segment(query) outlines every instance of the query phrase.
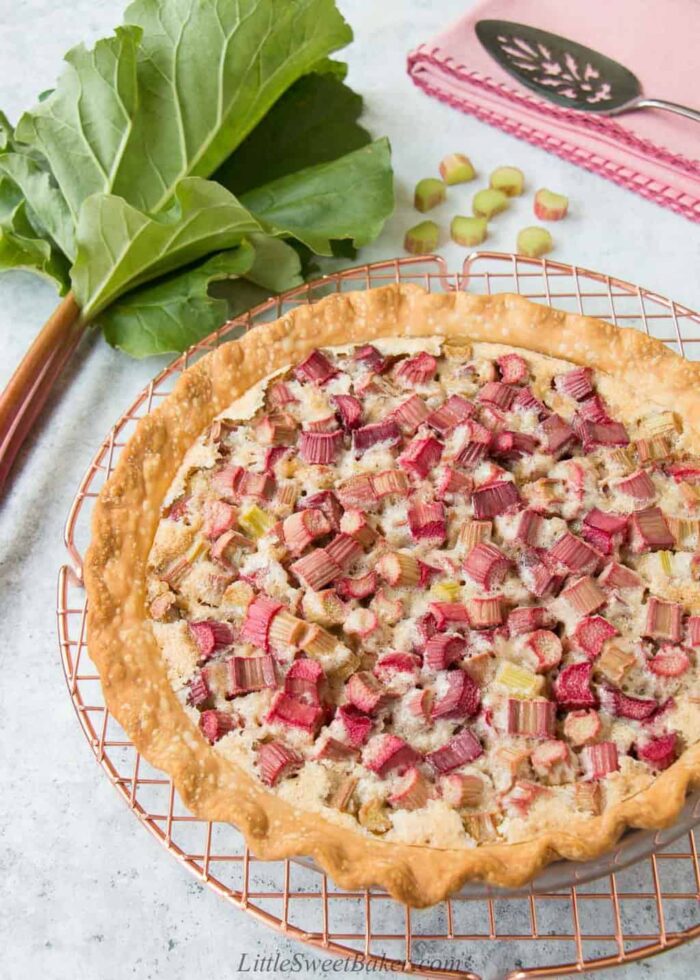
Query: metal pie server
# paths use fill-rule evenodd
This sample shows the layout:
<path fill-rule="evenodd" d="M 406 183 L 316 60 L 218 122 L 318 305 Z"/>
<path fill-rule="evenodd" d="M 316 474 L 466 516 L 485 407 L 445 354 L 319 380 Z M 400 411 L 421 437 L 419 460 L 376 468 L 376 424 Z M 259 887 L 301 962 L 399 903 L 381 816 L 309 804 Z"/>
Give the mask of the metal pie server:
<path fill-rule="evenodd" d="M 700 111 L 668 101 L 644 97 L 638 78 L 627 68 L 606 56 L 574 41 L 531 26 L 503 20 L 480 20 L 475 28 L 478 39 L 486 50 L 503 69 L 532 91 L 557 105 L 581 111 L 613 116 L 638 109 L 651 108 L 669 111 L 700 123 Z"/>

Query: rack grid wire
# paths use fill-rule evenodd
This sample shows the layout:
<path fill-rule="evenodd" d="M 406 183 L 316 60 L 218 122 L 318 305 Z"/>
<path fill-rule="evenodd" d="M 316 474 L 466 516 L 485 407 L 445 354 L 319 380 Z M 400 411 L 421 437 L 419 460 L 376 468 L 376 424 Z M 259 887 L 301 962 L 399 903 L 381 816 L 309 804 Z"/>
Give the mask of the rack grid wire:
<path fill-rule="evenodd" d="M 265 321 L 336 291 L 372 288 L 394 282 L 414 282 L 435 293 L 458 289 L 484 294 L 514 292 L 559 309 L 605 318 L 617 325 L 634 326 L 660 339 L 691 360 L 700 359 L 700 314 L 637 285 L 562 263 L 482 250 L 468 256 L 460 273 L 450 273 L 443 259 L 435 256 L 402 258 L 343 270 L 273 298 L 222 327 L 175 360 L 146 387 L 109 432 L 83 478 L 68 515 L 65 532 L 68 561 L 59 571 L 57 603 L 58 637 L 67 686 L 79 723 L 95 758 L 134 815 L 188 870 L 229 902 L 291 938 L 305 942 L 325 953 L 355 958 L 373 967 L 425 976 L 481 979 L 470 967 L 476 950 L 492 964 L 487 972 L 510 978 L 553 976 L 631 963 L 680 945 L 700 934 L 700 867 L 694 830 L 666 847 L 658 834 L 658 849 L 634 865 L 583 885 L 511 896 L 459 894 L 427 910 L 410 910 L 379 889 L 349 892 L 339 889 L 323 872 L 295 861 L 262 862 L 251 854 L 232 825 L 202 821 L 187 813 L 170 780 L 143 759 L 105 706 L 96 669 L 88 657 L 86 630 L 87 601 L 83 585 L 82 556 L 88 541 L 91 508 L 137 422 L 171 391 L 179 374 L 208 351 Z M 693 812 L 700 820 L 700 801 Z"/>

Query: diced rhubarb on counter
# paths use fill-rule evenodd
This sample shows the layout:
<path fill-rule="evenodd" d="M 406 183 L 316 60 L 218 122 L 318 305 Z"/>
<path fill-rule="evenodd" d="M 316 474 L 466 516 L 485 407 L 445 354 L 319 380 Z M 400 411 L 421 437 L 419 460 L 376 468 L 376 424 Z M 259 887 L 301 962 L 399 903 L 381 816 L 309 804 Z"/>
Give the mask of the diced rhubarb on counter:
<path fill-rule="evenodd" d="M 475 178 L 476 172 L 469 158 L 465 155 L 461 153 L 454 153 L 444 156 L 439 165 L 439 171 L 444 182 L 448 185 L 452 185 L 471 181 Z"/>
<path fill-rule="evenodd" d="M 439 227 L 436 222 L 428 219 L 413 226 L 406 231 L 404 239 L 404 250 L 410 254 L 417 255 L 431 254 L 437 249 L 439 241 Z"/>
<path fill-rule="evenodd" d="M 507 732 L 512 735 L 536 738 L 549 738 L 554 735 L 556 714 L 556 706 L 554 702 L 543 699 L 531 699 L 509 698 L 507 704 Z"/>
<path fill-rule="evenodd" d="M 442 180 L 435 178 L 423 178 L 416 184 L 414 192 L 414 206 L 416 210 L 423 213 L 428 211 L 444 201 L 446 197 L 446 187 Z"/>
<path fill-rule="evenodd" d="M 585 774 L 588 779 L 599 780 L 614 772 L 619 770 L 618 748 L 614 742 L 606 741 L 584 747 L 581 754 Z"/>
<path fill-rule="evenodd" d="M 492 171 L 490 178 L 490 187 L 495 190 L 503 192 L 509 197 L 518 196 L 522 194 L 524 186 L 524 177 L 523 173 L 519 168 L 508 166 L 501 166 Z"/>
<path fill-rule="evenodd" d="M 409 768 L 418 765 L 422 760 L 421 755 L 410 745 L 399 737 L 391 734 L 381 734 L 374 737 L 365 747 L 362 758 L 363 764 L 366 768 L 376 773 L 380 778 L 384 778 L 391 772 L 396 772 L 400 774 Z"/>
<path fill-rule="evenodd" d="M 453 737 L 444 745 L 428 754 L 425 759 L 437 773 L 447 773 L 472 762 L 483 754 L 483 749 L 477 737 L 469 729 L 465 729 L 457 735 Z"/>
<path fill-rule="evenodd" d="M 586 661 L 569 665 L 561 670 L 553 685 L 553 691 L 555 699 L 562 707 L 570 709 L 584 709 L 597 707 L 597 700 L 591 688 L 591 683 L 593 667 L 591 663 Z"/>
<path fill-rule="evenodd" d="M 502 191 L 489 188 L 477 192 L 472 199 L 472 208 L 474 215 L 489 219 L 507 209 L 509 202 L 508 196 Z"/>
<path fill-rule="evenodd" d="M 257 759 L 263 783 L 269 786 L 274 786 L 282 779 L 297 771 L 303 764 L 303 759 L 290 747 L 278 740 L 264 743 L 259 747 Z"/>
<path fill-rule="evenodd" d="M 551 234 L 548 230 L 537 226 L 529 226 L 519 230 L 516 241 L 516 251 L 524 256 L 537 258 L 552 251 L 554 244 Z"/>
<path fill-rule="evenodd" d="M 566 196 L 556 193 L 542 187 L 536 192 L 534 200 L 534 214 L 538 219 L 548 221 L 557 221 L 562 219 L 566 216 L 568 208 L 568 199 Z"/>
<path fill-rule="evenodd" d="M 455 215 L 450 223 L 450 238 L 457 244 L 467 247 L 473 247 L 482 243 L 487 239 L 488 222 L 486 217 L 476 216 Z"/>

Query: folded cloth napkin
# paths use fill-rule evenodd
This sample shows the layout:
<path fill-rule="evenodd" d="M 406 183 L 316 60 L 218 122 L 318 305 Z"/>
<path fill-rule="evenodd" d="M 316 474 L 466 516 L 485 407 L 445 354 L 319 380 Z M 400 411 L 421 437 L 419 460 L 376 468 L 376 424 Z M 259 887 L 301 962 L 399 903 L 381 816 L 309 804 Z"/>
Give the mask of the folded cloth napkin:
<path fill-rule="evenodd" d="M 697 46 L 700 23 L 698 0 L 610 0 L 606 4 L 580 0 L 484 0 L 457 22 L 408 55 L 408 71 L 414 82 L 428 93 L 480 119 L 610 179 L 700 223 L 700 124 L 662 110 L 642 109 L 614 118 L 562 108 L 539 97 L 503 70 L 480 44 L 473 27 L 480 19 L 502 19 L 527 24 L 573 39 L 620 62 L 638 77 L 645 95 L 696 107 L 700 101 Z"/>

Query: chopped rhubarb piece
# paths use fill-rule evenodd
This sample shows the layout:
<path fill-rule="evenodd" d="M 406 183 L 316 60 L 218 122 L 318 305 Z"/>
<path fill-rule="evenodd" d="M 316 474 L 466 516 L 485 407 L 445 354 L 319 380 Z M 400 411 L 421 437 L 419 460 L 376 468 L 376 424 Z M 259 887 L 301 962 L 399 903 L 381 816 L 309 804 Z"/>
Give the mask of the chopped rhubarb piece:
<path fill-rule="evenodd" d="M 345 632 L 349 634 L 355 634 L 362 639 L 365 639 L 377 631 L 379 627 L 379 620 L 376 614 L 372 609 L 362 608 L 355 608 L 350 611 L 345 618 L 344 627 Z"/>
<path fill-rule="evenodd" d="M 675 643 L 681 641 L 683 608 L 680 604 L 663 600 L 650 596 L 648 600 L 646 622 L 644 634 L 653 638 L 671 641 Z"/>
<path fill-rule="evenodd" d="M 268 596 L 259 595 L 249 605 L 246 612 L 246 616 L 241 633 L 242 639 L 268 652 L 270 648 L 269 643 L 270 626 L 274 617 L 283 607 L 282 603 Z"/>
<path fill-rule="evenodd" d="M 555 728 L 556 706 L 553 702 L 543 699 L 532 699 L 508 698 L 507 733 L 509 734 L 537 738 L 548 738 L 553 736 Z"/>
<path fill-rule="evenodd" d="M 289 569 L 299 580 L 303 585 L 315 591 L 320 591 L 331 582 L 341 576 L 343 570 L 333 559 L 324 548 L 316 548 L 292 564 Z"/>
<path fill-rule="evenodd" d="M 325 417 L 306 422 L 308 433 L 316 433 L 342 435 L 338 427 L 338 423 L 335 415 L 329 415 Z"/>
<path fill-rule="evenodd" d="M 430 691 L 426 689 L 416 689 L 411 691 L 407 694 L 404 702 L 408 710 L 414 717 L 421 718 L 427 721 L 430 719 L 430 712 L 432 700 L 432 695 Z"/>
<path fill-rule="evenodd" d="M 700 616 L 690 616 L 687 621 L 686 625 L 687 631 L 687 643 L 693 647 L 700 646 Z"/>
<path fill-rule="evenodd" d="M 395 791 L 388 799 L 389 803 L 394 807 L 409 810 L 420 809 L 426 805 L 431 794 L 430 784 L 417 768 L 411 767 L 402 775 Z"/>
<path fill-rule="evenodd" d="M 494 433 L 491 446 L 492 455 L 499 458 L 515 460 L 519 459 L 526 455 L 531 455 L 536 451 L 538 444 L 536 439 L 528 434 L 512 431 L 502 431 Z"/>
<path fill-rule="evenodd" d="M 617 589 L 634 588 L 638 588 L 642 586 L 642 581 L 638 574 L 625 566 L 615 562 L 610 562 L 603 570 L 598 579 L 599 583 L 606 587 Z"/>
<path fill-rule="evenodd" d="M 583 520 L 584 526 L 591 527 L 603 532 L 611 537 L 618 536 L 623 537 L 626 533 L 629 519 L 627 515 L 624 515 L 607 512 L 594 508 L 586 514 Z"/>
<path fill-rule="evenodd" d="M 419 584 L 421 576 L 419 561 L 412 555 L 396 552 L 383 554 L 377 563 L 376 569 L 380 576 L 392 587 L 411 587 Z"/>
<path fill-rule="evenodd" d="M 509 481 L 500 481 L 473 491 L 472 498 L 475 519 L 489 519 L 504 513 L 520 504 L 520 496 L 516 485 Z"/>
<path fill-rule="evenodd" d="M 356 747 L 362 746 L 366 741 L 373 726 L 373 720 L 354 705 L 349 703 L 339 706 L 337 713 L 337 717 L 343 726 L 347 736 L 352 745 Z"/>
<path fill-rule="evenodd" d="M 462 626 L 466 628 L 469 626 L 469 619 L 466 607 L 463 603 L 457 602 L 431 602 L 429 608 L 430 612 L 434 618 L 436 626 L 439 631 L 443 631 L 453 626 L 459 628 Z"/>
<path fill-rule="evenodd" d="M 299 647 L 312 657 L 324 657 L 334 652 L 338 642 L 336 637 L 318 625 L 309 626 L 302 635 L 299 641 Z"/>
<path fill-rule="evenodd" d="M 581 757 L 587 778 L 597 780 L 619 770 L 618 750 L 614 742 L 606 741 L 584 747 L 581 753 Z"/>
<path fill-rule="evenodd" d="M 570 711 L 566 716 L 564 723 L 564 733 L 568 740 L 577 748 L 594 742 L 600 733 L 602 726 L 600 718 L 597 712 L 593 710 Z"/>
<path fill-rule="evenodd" d="M 426 761 L 439 773 L 446 773 L 472 762 L 483 754 L 483 748 L 474 734 L 469 729 L 465 729 L 452 738 L 444 745 L 426 756 Z"/>
<path fill-rule="evenodd" d="M 470 551 L 463 565 L 465 571 L 476 584 L 488 590 L 500 585 L 505 577 L 511 565 L 511 561 L 494 545 L 486 543 L 480 543 Z"/>
<path fill-rule="evenodd" d="M 657 711 L 658 705 L 655 699 L 635 698 L 627 695 L 620 690 L 612 687 L 605 687 L 601 693 L 601 704 L 612 716 L 629 718 L 640 721 L 647 719 Z"/>
<path fill-rule="evenodd" d="M 274 491 L 274 481 L 271 477 L 264 473 L 253 473 L 249 471 L 244 471 L 241 476 L 237 491 L 240 498 L 251 497 L 261 500 L 269 499 L 272 495 Z"/>
<path fill-rule="evenodd" d="M 551 412 L 544 403 L 536 398 L 529 387 L 524 387 L 519 389 L 511 407 L 521 411 L 534 411 L 537 415 L 538 419 L 542 420 L 549 416 Z"/>
<path fill-rule="evenodd" d="M 275 408 L 280 408 L 287 404 L 293 403 L 297 401 L 287 384 L 283 382 L 277 382 L 268 388 L 267 397 L 268 406 Z"/>
<path fill-rule="evenodd" d="M 313 757 L 316 761 L 324 759 L 336 761 L 344 761 L 351 760 L 359 762 L 361 755 L 361 751 L 327 735 L 321 737 L 316 744 L 317 746 Z M 356 786 L 357 780 L 353 778 L 352 785 L 352 790 Z M 337 802 L 332 804 L 338 808 L 343 809 Z"/>
<path fill-rule="evenodd" d="M 400 404 L 393 412 L 393 417 L 403 432 L 410 435 L 414 434 L 422 423 L 425 422 L 431 413 L 423 399 L 415 393 L 405 401 Z"/>
<path fill-rule="evenodd" d="M 492 442 L 492 433 L 485 427 L 473 421 L 468 420 L 464 425 L 466 432 L 465 440 L 457 451 L 454 461 L 460 466 L 475 467 L 486 455 Z"/>
<path fill-rule="evenodd" d="M 317 706 L 321 704 L 321 686 L 325 678 L 323 669 L 317 661 L 311 659 L 304 658 L 293 661 L 285 677 L 284 689 L 287 694 L 297 699 Z"/>
<path fill-rule="evenodd" d="M 561 595 L 572 609 L 581 616 L 586 616 L 599 610 L 607 601 L 607 597 L 595 580 L 588 576 L 584 576 L 562 591 Z"/>
<path fill-rule="evenodd" d="M 425 664 L 433 670 L 443 670 L 464 656 L 466 649 L 466 643 L 464 638 L 455 634 L 441 633 L 430 637 L 426 643 L 424 653 Z"/>
<path fill-rule="evenodd" d="M 646 470 L 640 470 L 635 473 L 616 483 L 616 489 L 620 492 L 631 497 L 635 500 L 649 502 L 655 499 L 656 495 L 656 489 L 652 480 Z"/>
<path fill-rule="evenodd" d="M 574 638 L 579 648 L 592 660 L 599 656 L 606 641 L 612 637 L 618 635 L 618 630 L 602 616 L 589 616 L 582 619 L 577 623 L 574 633 Z"/>
<path fill-rule="evenodd" d="M 297 366 L 294 371 L 296 378 L 300 381 L 307 381 L 321 385 L 338 373 L 326 356 L 318 350 L 314 350 L 308 355 L 306 359 Z"/>
<path fill-rule="evenodd" d="M 581 662 L 569 665 L 563 668 L 554 682 L 553 689 L 555 699 L 561 706 L 571 709 L 584 709 L 596 707 L 597 703 L 595 696 L 591 690 L 590 686 L 593 667 L 590 662 Z"/>
<path fill-rule="evenodd" d="M 618 685 L 637 660 L 633 654 L 609 643 L 602 652 L 595 664 L 595 671 L 614 683 Z"/>
<path fill-rule="evenodd" d="M 305 621 L 297 618 L 287 611 L 283 609 L 274 616 L 270 625 L 269 638 L 270 646 L 277 651 L 283 651 L 289 647 L 297 647 L 301 642 L 307 628 Z"/>
<path fill-rule="evenodd" d="M 419 560 L 419 586 L 422 588 L 429 586 L 434 578 L 442 573 L 442 569 Z"/>
<path fill-rule="evenodd" d="M 361 544 L 348 534 L 341 532 L 333 538 L 333 539 L 324 549 L 332 561 L 341 568 L 345 570 L 350 566 L 359 558 L 362 553 L 362 548 Z"/>
<path fill-rule="evenodd" d="M 233 630 L 228 624 L 212 620 L 201 621 L 188 623 L 189 631 L 199 651 L 200 662 L 204 662 L 211 658 L 217 651 L 231 645 L 235 639 Z"/>
<path fill-rule="evenodd" d="M 408 479 L 405 473 L 402 470 L 394 469 L 382 471 L 371 476 L 371 483 L 376 499 L 381 500 L 389 496 L 407 496 L 410 492 L 410 487 Z"/>
<path fill-rule="evenodd" d="M 319 509 L 312 508 L 296 512 L 285 519 L 282 525 L 282 532 L 285 544 L 293 556 L 299 556 L 314 540 L 331 532 L 331 526 L 325 514 Z"/>
<path fill-rule="evenodd" d="M 300 768 L 303 764 L 303 758 L 287 745 L 280 741 L 271 741 L 261 745 L 258 751 L 258 763 L 263 783 L 269 786 L 274 786 L 281 779 L 289 775 Z"/>
<path fill-rule="evenodd" d="M 340 522 L 340 529 L 342 533 L 350 535 L 364 547 L 370 547 L 376 539 L 376 534 L 373 528 L 369 522 L 364 512 L 356 508 L 349 508 L 343 515 Z"/>
<path fill-rule="evenodd" d="M 422 761 L 421 755 L 410 745 L 401 738 L 391 734 L 379 734 L 365 748 L 363 755 L 363 765 L 383 778 L 391 772 L 396 770 L 400 773 Z"/>
<path fill-rule="evenodd" d="M 227 661 L 228 669 L 228 687 L 227 696 L 231 698 L 236 696 L 277 686 L 273 656 L 245 657 L 234 656 Z"/>
<path fill-rule="evenodd" d="M 218 742 L 222 737 L 237 727 L 238 727 L 238 719 L 233 715 L 220 710 L 210 709 L 202 712 L 199 719 L 199 726 L 203 734 L 211 744 Z"/>
<path fill-rule="evenodd" d="M 605 403 L 599 395 L 595 394 L 581 402 L 578 409 L 578 413 L 580 417 L 587 421 L 599 423 L 612 421 Z"/>
<path fill-rule="evenodd" d="M 469 158 L 465 155 L 461 153 L 453 153 L 445 155 L 439 165 L 439 171 L 444 182 L 449 185 L 472 181 L 476 175 L 474 168 Z"/>
<path fill-rule="evenodd" d="M 629 444 L 629 437 L 625 428 L 621 423 L 614 421 L 595 424 L 579 417 L 574 422 L 574 430 L 581 441 L 586 454 L 597 448 L 606 447 L 625 446 Z"/>
<path fill-rule="evenodd" d="M 669 733 L 638 744 L 636 748 L 636 755 L 640 760 L 646 762 L 652 769 L 663 770 L 667 768 L 675 761 L 677 737 L 675 733 Z"/>
<path fill-rule="evenodd" d="M 499 357 L 496 362 L 500 370 L 502 382 L 506 384 L 518 384 L 524 380 L 528 375 L 528 369 L 527 364 L 523 358 L 519 355 L 514 353 L 509 353 Z"/>
<path fill-rule="evenodd" d="M 666 466 L 666 472 L 673 477 L 676 482 L 684 482 L 693 484 L 700 483 L 700 461 L 694 462 L 685 461 L 683 462 L 675 462 Z"/>
<path fill-rule="evenodd" d="M 570 371 L 554 378 L 554 384 L 557 391 L 577 401 L 581 401 L 593 394 L 594 390 L 592 382 L 592 373 L 591 369 L 582 367 Z"/>
<path fill-rule="evenodd" d="M 566 216 L 568 208 L 568 198 L 564 195 L 553 192 L 545 188 L 541 188 L 535 193 L 534 204 L 534 213 L 540 220 L 551 221 L 557 221 L 562 219 Z"/>
<path fill-rule="evenodd" d="M 413 357 L 409 358 L 401 362 L 396 371 L 396 377 L 410 385 L 418 385 L 423 384 L 431 380 L 434 376 L 437 369 L 437 359 L 424 351 Z"/>
<path fill-rule="evenodd" d="M 553 739 L 548 739 L 536 747 L 531 753 L 530 760 L 536 774 L 545 777 L 558 766 L 567 765 L 570 759 L 569 749 L 564 741 Z"/>
<path fill-rule="evenodd" d="M 325 514 L 334 531 L 339 529 L 339 523 L 343 513 L 343 509 L 340 504 L 334 492 L 329 490 L 325 490 L 320 492 L 300 499 L 298 505 L 299 509 L 319 509 Z"/>
<path fill-rule="evenodd" d="M 460 542 L 467 554 L 479 543 L 487 543 L 490 541 L 493 527 L 493 521 L 483 521 L 467 520 L 462 526 L 459 537 Z"/>
<path fill-rule="evenodd" d="M 163 513 L 164 518 L 177 522 L 189 515 L 189 505 L 191 498 L 189 495 L 183 495 L 164 508 Z"/>
<path fill-rule="evenodd" d="M 343 437 L 340 429 L 333 432 L 314 432 L 302 431 L 299 440 L 299 455 L 306 462 L 310 464 L 326 465 L 334 462 L 338 452 L 342 445 Z"/>
<path fill-rule="evenodd" d="M 536 658 L 537 662 L 536 673 L 544 673 L 560 664 L 562 657 L 562 643 L 557 634 L 549 630 L 538 629 L 528 636 L 526 644 Z"/>
<path fill-rule="evenodd" d="M 319 592 L 308 591 L 303 594 L 301 602 L 301 610 L 306 620 L 327 627 L 342 625 L 347 614 L 347 608 L 333 589 L 327 589 Z"/>
<path fill-rule="evenodd" d="M 264 415 L 255 423 L 254 428 L 256 439 L 265 446 L 277 446 L 288 445 L 294 441 L 297 427 L 297 423 L 293 416 L 287 413 L 279 412 Z"/>
<path fill-rule="evenodd" d="M 473 481 L 470 477 L 451 467 L 444 466 L 440 468 L 436 484 L 436 497 L 440 500 L 444 500 L 450 496 L 456 495 L 466 497 L 470 495 L 473 488 Z"/>
<path fill-rule="evenodd" d="M 235 526 L 237 518 L 237 510 L 229 504 L 221 500 L 211 500 L 206 502 L 203 511 L 204 520 L 203 525 L 203 534 L 210 539 L 216 539 L 226 532 L 231 530 Z"/>
<path fill-rule="evenodd" d="M 475 597 L 467 600 L 469 618 L 474 629 L 489 629 L 502 625 L 504 613 L 501 596 L 493 597 Z"/>
<path fill-rule="evenodd" d="M 343 600 L 355 599 L 360 600 L 368 597 L 374 594 L 377 588 L 377 573 L 373 570 L 364 575 L 356 578 L 343 577 L 337 582 L 335 587 L 338 594 Z"/>
<path fill-rule="evenodd" d="M 359 710 L 368 715 L 373 714 L 385 705 L 390 697 L 386 690 L 372 674 L 366 671 L 362 671 L 352 675 L 345 684 L 345 691 L 348 701 Z"/>
<path fill-rule="evenodd" d="M 416 676 L 420 668 L 420 663 L 419 658 L 412 654 L 395 651 L 381 656 L 378 660 L 373 669 L 374 675 L 381 681 L 385 682 L 389 681 L 398 674 L 408 674 Z"/>
<path fill-rule="evenodd" d="M 549 558 L 572 572 L 590 573 L 595 571 L 601 561 L 601 554 L 570 532 L 568 530 L 549 550 Z"/>
<path fill-rule="evenodd" d="M 479 709 L 481 701 L 481 694 L 478 686 L 469 674 L 462 670 L 447 671 L 446 678 L 448 687 L 443 696 L 437 699 L 432 707 L 431 718 L 458 719 L 475 716 Z"/>
<path fill-rule="evenodd" d="M 544 447 L 549 453 L 555 455 L 570 447 L 575 438 L 574 430 L 559 414 L 553 413 L 543 420 L 540 425 L 539 430 Z"/>
<path fill-rule="evenodd" d="M 520 516 L 516 533 L 516 541 L 520 542 L 529 546 L 534 547 L 537 545 L 540 531 L 542 527 L 544 520 L 542 516 L 533 510 L 529 509 L 525 509 Z"/>
<path fill-rule="evenodd" d="M 372 372 L 381 373 L 385 363 L 385 359 L 379 351 L 372 345 L 362 345 L 355 350 L 353 356 L 353 360 L 361 363 L 368 367 Z"/>
<path fill-rule="evenodd" d="M 432 436 L 417 438 L 413 440 L 397 459 L 398 465 L 418 479 L 425 479 L 433 468 L 439 463 L 443 448 L 442 443 Z"/>
<path fill-rule="evenodd" d="M 274 469 L 277 464 L 289 451 L 288 447 L 284 446 L 273 446 L 266 449 L 263 467 L 266 474 L 274 478 Z M 281 488 L 278 487 L 278 495 L 280 494 Z"/>
<path fill-rule="evenodd" d="M 401 432 L 397 424 L 393 419 L 389 418 L 381 422 L 372 423 L 353 430 L 353 448 L 358 453 L 362 453 L 376 445 L 384 443 L 390 446 L 396 445 L 401 440 Z"/>
<path fill-rule="evenodd" d="M 474 407 L 472 403 L 462 396 L 456 394 L 449 397 L 441 407 L 431 412 L 425 421 L 432 428 L 441 434 L 446 435 L 458 425 L 471 417 L 474 413 Z"/>
<path fill-rule="evenodd" d="M 630 515 L 630 548 L 638 554 L 644 551 L 655 551 L 661 548 L 673 549 L 675 543 L 673 536 L 660 507 L 648 507 L 644 510 L 639 510 Z"/>
<path fill-rule="evenodd" d="M 212 488 L 220 495 L 231 498 L 236 497 L 240 481 L 244 471 L 242 467 L 231 465 L 226 465 L 214 473 L 211 482 Z"/>
<path fill-rule="evenodd" d="M 652 659 L 648 661 L 647 665 L 652 672 L 658 676 L 667 677 L 678 677 L 685 673 L 690 667 L 690 659 L 685 651 L 681 648 L 675 648 L 671 646 L 664 646 Z"/>
<path fill-rule="evenodd" d="M 484 781 L 480 776 L 469 774 L 450 773 L 441 777 L 439 785 L 442 798 L 449 806 L 459 809 L 466 807 L 477 807 L 481 802 L 483 797 L 485 785 Z"/>
<path fill-rule="evenodd" d="M 545 607 L 526 606 L 513 609 L 510 612 L 507 619 L 507 626 L 511 636 L 526 634 L 550 625 L 551 619 L 549 612 Z"/>
<path fill-rule="evenodd" d="M 404 615 L 404 606 L 401 600 L 389 596 L 384 588 L 380 588 L 372 600 L 370 606 L 379 621 L 382 625 L 395 625 Z"/>
<path fill-rule="evenodd" d="M 266 722 L 279 723 L 291 727 L 300 729 L 312 734 L 316 733 L 323 720 L 323 709 L 318 706 L 304 703 L 281 690 L 275 697 L 266 718 Z"/>
<path fill-rule="evenodd" d="M 416 503 L 408 509 L 408 518 L 411 534 L 414 540 L 419 541 L 424 540 L 429 541 L 437 546 L 445 541 L 447 532 L 444 506 L 440 501 L 430 503 Z"/>
<path fill-rule="evenodd" d="M 518 571 L 521 579 L 526 588 L 534 595 L 540 598 L 548 594 L 556 594 L 563 584 L 565 577 L 554 572 L 535 551 L 521 555 L 518 561 Z"/>
<path fill-rule="evenodd" d="M 601 811 L 601 799 L 600 784 L 596 782 L 588 782 L 578 781 L 573 785 L 575 807 L 578 811 L 594 815 L 599 815 Z"/>
<path fill-rule="evenodd" d="M 514 399 L 517 393 L 515 389 L 509 385 L 498 381 L 489 381 L 480 390 L 477 397 L 478 401 L 483 404 L 492 405 L 501 410 L 507 411 L 511 408 Z"/>
<path fill-rule="evenodd" d="M 206 674 L 203 670 L 192 678 L 188 686 L 187 703 L 192 706 L 196 707 L 200 707 L 208 701 L 211 696 L 211 692 Z"/>
<path fill-rule="evenodd" d="M 349 395 L 334 395 L 333 400 L 338 412 L 343 427 L 347 430 L 355 429 L 361 425 L 362 413 L 362 404 L 356 397 Z"/>

